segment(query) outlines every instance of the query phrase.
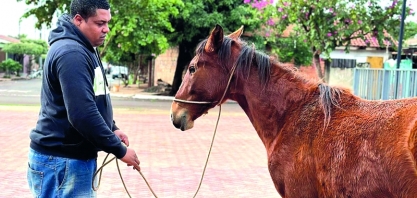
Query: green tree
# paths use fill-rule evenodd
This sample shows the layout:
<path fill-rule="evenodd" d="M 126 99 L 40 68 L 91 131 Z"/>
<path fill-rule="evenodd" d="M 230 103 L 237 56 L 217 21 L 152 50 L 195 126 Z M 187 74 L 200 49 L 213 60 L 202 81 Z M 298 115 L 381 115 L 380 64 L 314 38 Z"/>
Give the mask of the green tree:
<path fill-rule="evenodd" d="M 224 0 L 220 1 L 210 0 L 205 1 L 201 0 L 130 0 L 124 1 L 110 0 L 112 8 L 111 10 L 113 18 L 110 24 L 111 31 L 109 34 L 105 44 L 100 49 L 106 60 L 110 62 L 133 62 L 136 64 L 147 58 L 142 58 L 156 56 L 163 52 L 170 46 L 179 46 L 179 55 L 171 93 L 172 95 L 176 93 L 182 81 L 182 75 L 185 67 L 191 59 L 193 55 L 195 47 L 201 40 L 205 39 L 215 24 L 220 24 L 224 27 L 226 31 L 231 32 L 244 24 L 246 31 L 253 32 L 259 28 L 263 21 L 259 20 L 260 14 L 256 11 L 244 5 L 241 0 Z M 50 27 L 51 25 L 52 16 L 58 13 L 66 12 L 69 6 L 70 0 L 57 0 L 53 1 L 35 0 L 24 0 L 28 4 L 34 4 L 38 6 L 28 11 L 24 16 L 26 17 L 34 15 L 38 20 L 36 27 L 42 27 L 43 24 Z M 252 35 L 248 38 L 256 42 L 257 46 L 261 48 L 265 45 L 264 40 L 257 35 Z"/>
<path fill-rule="evenodd" d="M 294 35 L 291 36 L 286 38 L 282 38 L 276 39 L 274 43 L 268 45 L 271 45 L 271 53 L 277 55 L 280 62 L 290 62 L 294 63 L 294 65 L 298 67 L 301 66 L 306 66 L 311 65 L 312 59 L 312 55 L 308 45 L 305 41 L 298 37 Z"/>
<path fill-rule="evenodd" d="M 150 0 L 146 1 L 140 0 L 132 0 L 128 3 L 125 1 L 111 0 L 112 8 L 112 22 L 109 24 L 111 32 L 109 33 L 107 42 L 102 48 L 104 59 L 109 62 L 113 63 L 117 63 L 129 66 L 131 71 L 134 70 L 134 83 L 136 82 L 137 76 L 141 65 L 146 64 L 145 60 L 149 60 L 148 57 L 154 57 L 166 51 L 169 47 L 168 39 L 164 33 L 174 31 L 169 20 L 176 17 L 180 12 L 184 5 L 181 0 Z"/>
<path fill-rule="evenodd" d="M 260 49 L 265 47 L 264 39 L 260 39 L 260 35 L 255 34 L 257 29 L 266 21 L 260 20 L 259 21 L 260 15 L 257 11 L 247 7 L 243 4 L 241 0 L 223 0 L 219 1 L 211 0 L 183 0 L 185 5 L 179 16 L 170 20 L 175 30 L 171 33 L 167 32 L 167 33 L 171 46 L 178 46 L 179 54 L 171 90 L 169 95 L 175 95 L 181 85 L 184 68 L 190 62 L 192 58 L 197 44 L 208 36 L 211 30 L 217 23 L 224 27 L 226 33 L 230 33 L 244 25 L 246 32 L 252 32 L 252 35 L 243 35 L 245 39 L 253 41 Z"/>
<path fill-rule="evenodd" d="M 265 4 L 257 1 L 253 2 L 245 0 L 245 2 L 256 8 L 261 12 L 263 16 L 280 22 L 267 26 L 271 29 L 280 34 L 290 25 L 294 25 L 293 32 L 310 44 L 310 48 L 313 55 L 313 63 L 316 67 L 318 75 L 323 80 L 324 75 L 321 69 L 319 60 L 321 55 L 329 57 L 330 52 L 339 46 L 345 46 L 345 51 L 349 53 L 349 47 L 352 40 L 356 38 L 361 38 L 369 45 L 371 42 L 364 36 L 369 34 L 382 45 L 384 40 L 388 39 L 384 33 L 388 30 L 399 27 L 402 1 L 395 0 L 390 2 L 385 6 L 380 4 L 379 0 L 352 0 L 348 1 L 332 0 L 303 1 L 295 0 L 280 0 L 275 4 Z M 407 8 L 407 13 L 410 14 L 410 8 Z"/>
<path fill-rule="evenodd" d="M 23 61 L 24 55 L 28 55 L 31 57 L 38 57 L 44 54 L 46 54 L 48 47 L 47 43 L 45 41 L 41 40 L 28 39 L 23 36 L 20 40 L 20 42 L 14 43 L 8 43 L 4 46 L 2 50 L 7 53 L 12 54 L 13 54 L 13 59 L 19 62 L 19 63 L 23 63 Z M 28 67 L 30 68 L 31 65 L 29 63 Z M 31 61 L 28 62 L 31 63 Z"/>
<path fill-rule="evenodd" d="M 19 76 L 19 71 L 21 70 L 22 66 L 20 63 L 11 59 L 7 59 L 0 63 L 0 68 L 4 69 L 6 72 L 4 76 L 4 78 L 10 78 L 10 72 L 16 71 L 17 72 L 17 76 Z"/>
<path fill-rule="evenodd" d="M 417 35 L 417 23 L 416 23 L 412 21 L 408 21 L 410 22 L 405 22 L 404 27 L 404 32 L 403 36 L 404 40 L 406 40 L 412 38 Z M 400 31 L 400 26 L 397 27 L 392 29 L 388 31 L 391 35 L 396 36 L 398 36 Z"/>
<path fill-rule="evenodd" d="M 99 48 L 106 61 L 114 63 L 120 63 L 128 65 L 135 66 L 139 64 L 140 57 L 148 57 L 152 55 L 156 56 L 164 52 L 169 46 L 168 38 L 164 34 L 175 30 L 171 25 L 170 19 L 176 17 L 180 12 L 184 5 L 181 0 L 128 0 L 124 1 L 114 0 L 110 0 L 111 8 L 112 20 L 109 25 L 111 30 L 108 35 L 105 44 Z M 39 28 L 43 25 L 50 27 L 53 16 L 63 13 L 68 13 L 71 0 L 56 0 L 52 1 L 36 0 L 25 0 L 26 4 L 38 5 L 25 13 L 23 17 L 35 16 L 37 19 L 36 27 Z"/>

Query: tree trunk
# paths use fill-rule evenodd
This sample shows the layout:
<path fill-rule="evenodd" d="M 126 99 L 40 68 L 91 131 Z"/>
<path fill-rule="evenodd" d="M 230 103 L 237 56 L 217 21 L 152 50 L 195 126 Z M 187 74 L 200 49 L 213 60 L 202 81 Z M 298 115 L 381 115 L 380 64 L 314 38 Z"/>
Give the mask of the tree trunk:
<path fill-rule="evenodd" d="M 325 69 L 324 76 L 324 81 L 328 83 L 329 83 L 330 75 L 330 60 L 328 59 L 326 59 L 324 63 L 325 63 L 324 68 Z"/>
<path fill-rule="evenodd" d="M 313 63 L 316 69 L 318 76 L 321 80 L 325 81 L 322 69 L 320 63 L 320 55 L 316 52 L 314 53 L 313 54 Z"/>
<path fill-rule="evenodd" d="M 153 73 L 154 73 L 152 65 L 152 59 L 148 60 L 148 87 L 152 87 L 154 86 L 153 82 L 154 84 L 154 80 L 153 77 L 154 79 Z"/>
<path fill-rule="evenodd" d="M 132 84 L 136 84 L 138 80 L 141 66 L 141 57 L 142 57 L 141 55 L 137 55 L 138 57 L 137 62 L 134 63 L 136 63 L 136 67 L 134 71 L 134 78 Z M 140 82 L 138 82 L 138 87 L 140 84 Z"/>
<path fill-rule="evenodd" d="M 179 53 L 177 61 L 177 64 L 175 72 L 171 90 L 169 94 L 169 95 L 174 96 L 179 89 L 180 86 L 182 82 L 183 72 L 186 67 L 186 66 L 192 59 L 192 54 L 188 51 L 188 47 L 184 44 L 180 44 L 179 47 Z"/>

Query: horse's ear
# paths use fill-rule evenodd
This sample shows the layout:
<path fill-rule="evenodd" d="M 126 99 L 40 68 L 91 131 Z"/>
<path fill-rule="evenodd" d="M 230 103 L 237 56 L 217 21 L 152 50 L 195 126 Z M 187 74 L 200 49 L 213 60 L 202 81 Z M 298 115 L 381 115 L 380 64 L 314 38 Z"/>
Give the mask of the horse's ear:
<path fill-rule="evenodd" d="M 204 48 L 206 52 L 212 52 L 219 49 L 223 42 L 224 33 L 223 32 L 223 28 L 219 25 L 217 24 L 213 30 L 212 30 L 210 35 Z"/>
<path fill-rule="evenodd" d="M 228 35 L 228 37 L 234 40 L 236 40 L 240 38 L 240 37 L 243 33 L 243 27 L 242 25 L 239 29 L 232 33 Z"/>

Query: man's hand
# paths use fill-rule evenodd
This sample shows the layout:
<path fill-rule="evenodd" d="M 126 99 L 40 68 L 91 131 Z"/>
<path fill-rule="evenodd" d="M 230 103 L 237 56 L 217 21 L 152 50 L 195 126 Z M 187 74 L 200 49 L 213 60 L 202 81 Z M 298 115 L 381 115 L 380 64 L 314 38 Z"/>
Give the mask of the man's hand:
<path fill-rule="evenodd" d="M 128 147 L 129 145 L 129 141 L 128 137 L 125 133 L 120 130 L 115 130 L 114 132 L 116 136 L 118 136 L 121 141 Z"/>
<path fill-rule="evenodd" d="M 127 148 L 127 151 L 124 157 L 120 159 L 120 160 L 124 162 L 129 166 L 133 166 L 136 170 L 140 171 L 140 162 L 134 150 L 130 148 Z"/>

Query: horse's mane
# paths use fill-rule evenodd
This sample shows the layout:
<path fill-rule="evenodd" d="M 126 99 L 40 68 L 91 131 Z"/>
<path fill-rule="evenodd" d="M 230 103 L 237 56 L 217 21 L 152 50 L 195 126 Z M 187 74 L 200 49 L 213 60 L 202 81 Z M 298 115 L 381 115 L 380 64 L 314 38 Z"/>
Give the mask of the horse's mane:
<path fill-rule="evenodd" d="M 255 49 L 254 45 L 250 46 L 243 40 L 239 40 L 239 44 L 241 45 L 242 49 L 235 63 L 231 63 L 230 59 L 232 47 L 232 42 L 236 41 L 227 37 L 224 37 L 223 42 L 221 46 L 218 51 L 219 58 L 221 63 L 227 63 L 225 64 L 221 64 L 224 68 L 230 67 L 231 64 L 236 64 L 236 74 L 242 76 L 249 76 L 252 63 L 257 66 L 258 74 L 260 80 L 262 84 L 266 84 L 269 79 L 271 70 L 270 71 L 271 65 L 270 57 L 264 53 L 260 52 Z M 200 54 L 204 53 L 204 48 L 207 42 L 207 38 L 199 44 L 196 50 L 196 54 Z"/>
<path fill-rule="evenodd" d="M 240 39 L 237 41 L 227 37 L 224 37 L 223 42 L 218 51 L 219 58 L 222 66 L 226 69 L 231 67 L 231 64 L 236 64 L 236 71 L 237 75 L 245 76 L 249 76 L 252 64 L 257 66 L 258 74 L 261 84 L 264 85 L 269 81 L 271 72 L 271 65 L 277 65 L 287 73 L 293 75 L 293 79 L 299 80 L 312 86 L 317 86 L 320 94 L 319 101 L 323 109 L 325 117 L 325 126 L 327 126 L 330 120 L 332 106 L 339 106 L 338 103 L 341 94 L 345 93 L 344 89 L 333 87 L 323 83 L 314 82 L 298 73 L 299 71 L 291 67 L 281 64 L 277 61 L 272 62 L 271 57 L 264 53 L 256 50 L 254 45 L 249 46 L 246 42 Z M 231 63 L 230 59 L 233 42 L 238 42 L 242 49 L 235 63 Z M 200 42 L 196 50 L 196 54 L 203 54 L 207 39 Z"/>

